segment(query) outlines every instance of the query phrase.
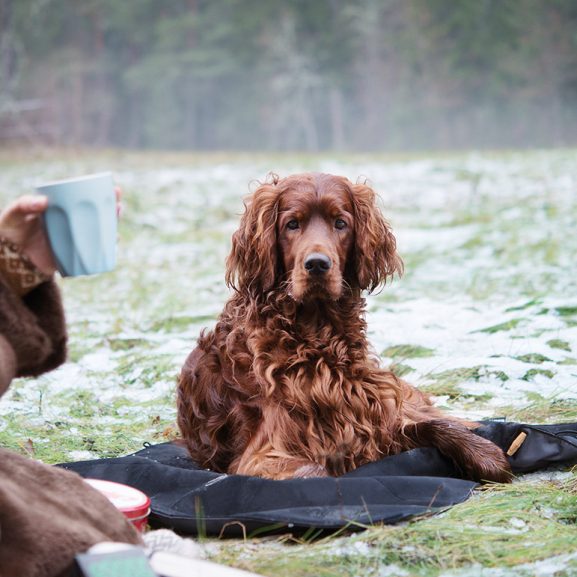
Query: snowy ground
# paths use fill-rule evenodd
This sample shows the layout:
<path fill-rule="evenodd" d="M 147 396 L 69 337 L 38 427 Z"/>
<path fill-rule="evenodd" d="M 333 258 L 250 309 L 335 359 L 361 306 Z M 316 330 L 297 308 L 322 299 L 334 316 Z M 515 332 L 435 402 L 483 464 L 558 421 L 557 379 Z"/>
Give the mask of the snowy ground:
<path fill-rule="evenodd" d="M 560 421 L 577 419 L 577 165 L 573 151 L 392 158 L 368 157 L 229 157 L 97 156 L 33 162 L 3 160 L 0 164 L 0 202 L 26 192 L 42 181 L 111 169 L 126 192 L 117 271 L 97 277 L 62 280 L 70 332 L 70 361 L 56 371 L 35 380 L 17 381 L 0 404 L 0 442 L 52 462 L 122 454 L 139 448 L 144 441 L 157 442 L 173 435 L 175 377 L 201 328 L 212 325 L 228 294 L 223 281 L 224 261 L 249 187 L 272 170 L 281 176 L 309 169 L 368 179 L 380 194 L 384 211 L 394 229 L 407 272 L 368 301 L 369 336 L 377 352 L 409 381 L 433 393 L 441 405 L 456 414 L 474 418 L 497 417 Z"/>

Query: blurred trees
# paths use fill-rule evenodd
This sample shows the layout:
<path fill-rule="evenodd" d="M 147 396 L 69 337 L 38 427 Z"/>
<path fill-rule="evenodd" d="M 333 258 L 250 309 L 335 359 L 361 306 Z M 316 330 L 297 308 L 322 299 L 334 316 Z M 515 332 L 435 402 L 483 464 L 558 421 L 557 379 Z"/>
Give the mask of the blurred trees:
<path fill-rule="evenodd" d="M 577 143 L 577 1 L 571 0 L 131 0 L 0 0 L 0 143 L 22 128 L 21 138 L 45 138 L 64 145 L 191 149 L 340 149 L 349 150 L 570 145 Z"/>

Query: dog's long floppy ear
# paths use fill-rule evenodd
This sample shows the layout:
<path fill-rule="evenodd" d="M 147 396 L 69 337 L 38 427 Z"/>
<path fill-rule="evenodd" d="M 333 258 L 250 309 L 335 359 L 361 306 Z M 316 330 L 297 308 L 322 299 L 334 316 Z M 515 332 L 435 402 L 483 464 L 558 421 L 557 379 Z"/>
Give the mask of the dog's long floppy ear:
<path fill-rule="evenodd" d="M 241 219 L 239 228 L 232 237 L 232 249 L 227 259 L 225 277 L 227 285 L 238 291 L 260 292 L 269 290 L 274 286 L 277 274 L 278 259 L 277 250 L 276 226 L 278 209 L 278 193 L 276 182 L 262 184 L 245 202 L 245 211 Z"/>
<path fill-rule="evenodd" d="M 356 285 L 362 290 L 374 291 L 378 286 L 383 284 L 396 273 L 403 274 L 403 263 L 396 249 L 396 240 L 389 225 L 384 218 L 376 203 L 376 195 L 372 188 L 365 184 L 352 185 L 355 228 L 354 263 L 357 269 L 352 273 L 356 275 Z"/>

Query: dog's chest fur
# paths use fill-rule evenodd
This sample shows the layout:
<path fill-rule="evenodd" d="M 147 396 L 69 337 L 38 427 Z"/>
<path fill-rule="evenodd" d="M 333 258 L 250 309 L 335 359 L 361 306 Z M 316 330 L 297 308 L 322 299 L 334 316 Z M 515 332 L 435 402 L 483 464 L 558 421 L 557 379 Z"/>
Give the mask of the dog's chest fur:
<path fill-rule="evenodd" d="M 365 334 L 364 301 L 359 300 L 352 302 L 323 303 L 313 308 L 296 307 L 270 317 L 266 316 L 260 318 L 249 334 L 239 334 L 238 324 L 231 321 L 220 325 L 222 343 L 234 342 L 236 362 L 226 359 L 226 345 L 224 349 L 223 368 L 226 379 L 243 397 L 242 401 L 248 412 L 257 407 L 273 406 L 278 421 L 277 426 L 293 432 L 295 444 L 304 445 L 309 457 L 317 462 L 324 462 L 324 455 L 347 455 L 347 459 L 362 462 L 373 460 L 389 450 L 383 443 L 391 444 L 389 432 L 396 401 L 390 386 L 390 373 L 378 368 L 378 362 L 370 355 Z M 241 344 L 247 355 L 239 355 L 238 349 Z M 241 366 L 237 361 L 241 356 L 245 359 Z M 352 468 L 352 461 L 345 469 Z"/>

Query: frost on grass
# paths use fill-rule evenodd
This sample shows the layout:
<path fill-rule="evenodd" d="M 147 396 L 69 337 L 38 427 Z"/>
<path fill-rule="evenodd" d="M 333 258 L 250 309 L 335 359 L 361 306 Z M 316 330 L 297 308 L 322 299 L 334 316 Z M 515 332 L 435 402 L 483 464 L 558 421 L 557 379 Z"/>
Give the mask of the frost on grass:
<path fill-rule="evenodd" d="M 0 413 L 32 422 L 37 429 L 3 429 L 3 438 L 13 445 L 43 435 L 43 425 L 86 426 L 104 421 L 126 428 L 126 451 L 170 433 L 174 414 L 174 385 L 178 371 L 203 326 L 212 326 L 229 293 L 223 283 L 224 261 L 242 209 L 243 196 L 272 170 L 282 175 L 311 169 L 343 174 L 354 180 L 367 177 L 381 196 L 383 208 L 393 226 L 407 274 L 368 300 L 369 336 L 377 352 L 400 375 L 433 394 L 446 409 L 470 418 L 515 417 L 518 411 L 539 402 L 543 419 L 548 419 L 547 406 L 557 402 L 568 408 L 577 401 L 577 275 L 573 261 L 577 248 L 576 167 L 570 156 L 562 152 L 420 158 L 399 162 L 354 157 L 347 161 L 324 158 L 260 158 L 254 162 L 233 158 L 223 160 L 167 159 L 165 165 L 149 156 L 128 157 L 124 162 L 108 157 L 6 165 L 0 175 L 0 191 L 5 199 L 27 191 L 39 181 L 111 168 L 125 191 L 117 271 L 96 277 L 62 281 L 70 333 L 69 363 L 46 376 L 17 383 L 0 405 Z M 91 391 L 90 410 L 71 412 L 71 398 L 80 391 Z"/>
<path fill-rule="evenodd" d="M 110 169 L 124 188 L 124 216 L 120 225 L 119 264 L 114 272 L 95 277 L 62 280 L 70 334 L 69 363 L 41 378 L 17 381 L 0 404 L 0 443 L 50 462 L 125 454 L 139 448 L 144 441 L 157 442 L 173 438 L 175 411 L 174 385 L 180 368 L 202 327 L 212 327 L 228 294 L 223 281 L 225 259 L 250 186 L 273 170 L 281 176 L 303 170 L 317 170 L 346 175 L 352 180 L 367 178 L 381 195 L 383 208 L 395 231 L 406 268 L 405 276 L 368 299 L 369 337 L 382 360 L 405 378 L 431 393 L 446 410 L 470 418 L 500 417 L 531 421 L 577 421 L 577 194 L 577 165 L 572 152 L 479 154 L 400 160 L 358 156 L 340 160 L 324 157 L 172 157 L 149 155 L 70 157 L 52 161 L 1 160 L 0 201 L 28 192 L 38 182 Z M 371 574 L 388 574 L 377 564 Z"/>
<path fill-rule="evenodd" d="M 569 554 L 555 556 L 551 558 L 531 563 L 521 564 L 513 568 L 489 568 L 476 565 L 463 569 L 441 573 L 439 577 L 542 577 L 565 576 L 575 575 L 577 571 L 577 551 Z"/>

